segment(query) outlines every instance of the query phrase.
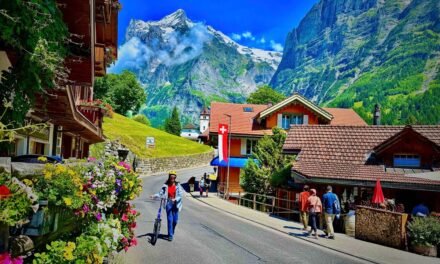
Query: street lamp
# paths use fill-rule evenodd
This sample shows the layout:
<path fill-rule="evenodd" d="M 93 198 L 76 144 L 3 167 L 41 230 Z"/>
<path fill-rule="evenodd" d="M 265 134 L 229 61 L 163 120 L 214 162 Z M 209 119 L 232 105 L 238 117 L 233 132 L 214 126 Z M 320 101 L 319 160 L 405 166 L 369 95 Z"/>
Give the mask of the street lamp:
<path fill-rule="evenodd" d="M 228 145 L 228 153 L 227 170 L 227 177 L 226 186 L 227 194 L 226 198 L 229 199 L 229 187 L 230 169 L 230 157 L 231 139 L 231 124 L 232 116 L 228 114 L 223 114 L 229 118 L 229 122 Z"/>

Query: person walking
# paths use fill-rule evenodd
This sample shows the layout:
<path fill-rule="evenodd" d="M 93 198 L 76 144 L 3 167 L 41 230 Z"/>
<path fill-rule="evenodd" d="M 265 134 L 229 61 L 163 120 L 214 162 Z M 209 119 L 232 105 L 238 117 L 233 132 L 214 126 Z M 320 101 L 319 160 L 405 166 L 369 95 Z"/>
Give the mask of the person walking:
<path fill-rule="evenodd" d="M 203 192 L 205 185 L 205 180 L 204 176 L 202 176 L 199 182 L 199 186 L 200 196 L 201 197 L 203 196 Z"/>
<path fill-rule="evenodd" d="M 311 225 L 311 229 L 309 232 L 309 236 L 313 234 L 311 233 L 314 232 L 314 236 L 317 240 L 318 239 L 317 228 L 317 220 L 322 211 L 322 204 L 320 198 L 316 195 L 316 191 L 315 189 L 311 189 L 310 191 L 310 195 L 307 200 L 306 205 L 308 209 L 310 218 Z"/>
<path fill-rule="evenodd" d="M 306 184 L 303 188 L 303 193 L 302 191 L 299 195 L 299 201 L 300 217 L 300 221 L 303 225 L 304 226 L 303 230 L 307 230 L 308 226 L 309 218 L 308 211 L 309 213 L 309 208 L 307 207 L 308 199 L 310 195 L 309 186 L 307 185 Z"/>
<path fill-rule="evenodd" d="M 208 197 L 209 190 L 211 185 L 211 181 L 208 175 L 206 174 L 208 173 L 204 173 L 204 188 L 206 193 L 206 197 Z"/>
<path fill-rule="evenodd" d="M 168 178 L 162 187 L 160 192 L 151 196 L 151 198 L 159 198 L 157 197 L 164 198 L 166 201 L 164 207 L 166 209 L 167 217 L 168 239 L 170 241 L 172 241 L 175 233 L 176 226 L 178 222 L 179 217 L 179 213 L 182 208 L 182 203 L 183 189 L 180 184 L 180 183 L 176 181 L 177 174 L 176 171 L 170 171 L 168 174 Z"/>
<path fill-rule="evenodd" d="M 333 224 L 333 223 L 335 216 L 339 219 L 340 209 L 340 203 L 338 198 L 337 195 L 332 192 L 332 188 L 331 186 L 327 186 L 327 190 L 326 194 L 323 195 L 323 199 L 324 215 L 327 228 L 327 237 L 330 239 L 335 239 Z"/>

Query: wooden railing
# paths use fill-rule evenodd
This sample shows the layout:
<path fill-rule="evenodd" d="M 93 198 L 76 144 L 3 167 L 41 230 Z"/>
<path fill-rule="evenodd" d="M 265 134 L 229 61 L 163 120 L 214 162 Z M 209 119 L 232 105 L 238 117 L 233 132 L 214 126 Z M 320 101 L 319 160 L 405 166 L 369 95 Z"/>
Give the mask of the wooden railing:
<path fill-rule="evenodd" d="M 297 200 L 292 200 L 280 198 L 274 196 L 252 193 L 246 193 L 238 192 L 238 196 L 236 193 L 232 192 L 227 193 L 225 184 L 221 183 L 217 187 L 218 196 L 224 199 L 238 200 L 237 205 L 244 206 L 256 210 L 277 215 L 282 216 L 290 214 L 299 214 L 299 205 Z M 228 188 L 232 189 L 231 184 Z"/>

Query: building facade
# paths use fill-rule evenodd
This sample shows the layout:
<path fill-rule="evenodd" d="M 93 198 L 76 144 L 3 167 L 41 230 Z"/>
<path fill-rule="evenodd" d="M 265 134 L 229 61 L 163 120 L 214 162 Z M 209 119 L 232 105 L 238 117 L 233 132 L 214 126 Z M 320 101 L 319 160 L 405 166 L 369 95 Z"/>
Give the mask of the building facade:
<path fill-rule="evenodd" d="M 440 212 L 440 126 L 361 126 L 357 127 L 349 126 L 299 126 L 291 128 L 283 148 L 285 154 L 295 154 L 296 158 L 292 167 L 292 181 L 286 189 L 290 188 L 289 195 L 295 198 L 305 183 L 317 189 L 319 195 L 324 194 L 326 185 L 332 185 L 344 204 L 353 204 L 368 203 L 371 198 L 376 181 L 380 180 L 386 198 L 395 199 L 395 204 L 402 204 L 406 212 L 410 212 L 413 206 L 421 202 L 425 203 L 432 211 Z"/>
<path fill-rule="evenodd" d="M 245 165 L 248 158 L 251 154 L 258 140 L 265 135 L 272 135 L 272 127 L 279 127 L 287 130 L 294 126 L 313 125 L 341 125 L 364 126 L 368 125 L 351 109 L 329 108 L 321 108 L 298 94 L 297 93 L 277 104 L 273 105 L 241 104 L 221 103 L 213 102 L 211 106 L 209 129 L 203 134 L 207 139 L 206 141 L 214 147 L 218 146 L 217 139 L 218 135 L 217 130 L 219 124 L 230 124 L 230 133 L 231 139 L 230 150 L 231 162 L 229 170 L 229 184 L 230 192 L 234 193 L 242 191 L 239 183 L 241 170 Z M 210 163 L 214 166 L 219 166 L 218 173 L 218 179 L 220 186 L 226 183 L 227 179 L 227 165 L 223 163 L 219 163 L 217 158 Z"/>
<path fill-rule="evenodd" d="M 14 156 L 28 154 L 36 154 L 52 156 L 59 156 L 65 158 L 83 158 L 88 156 L 89 148 L 91 144 L 103 141 L 102 122 L 105 111 L 102 103 L 93 99 L 93 88 L 95 77 L 105 75 L 107 66 L 117 58 L 117 47 L 118 13 L 121 6 L 117 0 L 57 0 L 58 5 L 71 37 L 71 41 L 81 48 L 70 48 L 69 56 L 65 60 L 64 64 L 68 71 L 68 81 L 61 86 L 56 87 L 50 91 L 50 95 L 37 95 L 35 105 L 29 112 L 27 116 L 27 123 L 47 123 L 47 128 L 37 133 L 29 133 L 21 132 L 16 138 L 9 155 Z M 0 70 L 15 66 L 11 56 L 13 50 L 2 50 L 0 54 Z"/>

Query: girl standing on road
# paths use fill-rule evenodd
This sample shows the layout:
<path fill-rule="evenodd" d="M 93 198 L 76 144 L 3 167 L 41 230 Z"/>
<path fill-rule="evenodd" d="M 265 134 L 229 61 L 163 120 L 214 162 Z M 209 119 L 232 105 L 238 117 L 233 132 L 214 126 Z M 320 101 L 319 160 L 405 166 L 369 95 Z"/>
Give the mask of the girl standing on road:
<path fill-rule="evenodd" d="M 168 237 L 169 241 L 172 241 L 179 216 L 179 213 L 182 208 L 182 199 L 183 189 L 180 184 L 180 183 L 176 181 L 177 174 L 176 171 L 169 171 L 168 179 L 162 187 L 160 192 L 151 196 L 151 198 L 160 197 L 166 200 L 164 207 L 166 209 L 167 217 Z"/>
<path fill-rule="evenodd" d="M 307 201 L 307 208 L 309 208 L 309 215 L 311 222 L 311 231 L 310 229 L 309 234 L 310 236 L 314 230 L 314 236 L 317 240 L 318 237 L 317 232 L 317 220 L 318 216 L 322 211 L 322 204 L 320 199 L 316 194 L 316 189 L 311 189 L 310 192 L 311 194 Z"/>

